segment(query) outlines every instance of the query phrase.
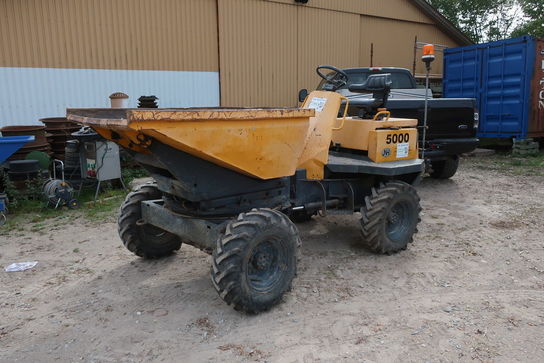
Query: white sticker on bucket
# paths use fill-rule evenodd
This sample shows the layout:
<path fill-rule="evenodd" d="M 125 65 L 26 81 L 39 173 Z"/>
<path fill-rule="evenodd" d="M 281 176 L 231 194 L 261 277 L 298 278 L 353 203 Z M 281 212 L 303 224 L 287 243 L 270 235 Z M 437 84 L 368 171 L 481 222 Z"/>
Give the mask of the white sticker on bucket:
<path fill-rule="evenodd" d="M 409 143 L 399 143 L 401 144 L 397 144 L 396 158 L 404 158 L 408 156 L 409 152 Z"/>
<path fill-rule="evenodd" d="M 325 98 L 313 97 L 308 107 L 310 109 L 314 109 L 318 112 L 322 112 L 324 108 L 327 101 L 327 99 Z"/>

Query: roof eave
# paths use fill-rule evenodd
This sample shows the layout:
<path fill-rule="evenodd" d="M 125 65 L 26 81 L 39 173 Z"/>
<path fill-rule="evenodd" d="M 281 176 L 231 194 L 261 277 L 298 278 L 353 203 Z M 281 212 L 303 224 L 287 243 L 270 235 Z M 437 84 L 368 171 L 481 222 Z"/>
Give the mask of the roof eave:
<path fill-rule="evenodd" d="M 413 3 L 421 9 L 424 13 L 435 21 L 436 21 L 438 26 L 448 33 L 452 38 L 462 45 L 470 45 L 475 43 L 469 38 L 459 29 L 451 22 L 441 14 L 431 5 L 427 1 L 423 0 L 412 0 Z"/>

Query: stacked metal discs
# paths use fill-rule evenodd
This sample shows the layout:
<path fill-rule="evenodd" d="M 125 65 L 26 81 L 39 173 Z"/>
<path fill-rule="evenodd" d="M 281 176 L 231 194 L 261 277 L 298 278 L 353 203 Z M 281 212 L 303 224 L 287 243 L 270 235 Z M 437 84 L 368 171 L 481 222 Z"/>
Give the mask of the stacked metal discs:
<path fill-rule="evenodd" d="M 64 168 L 65 178 L 70 181 L 75 185 L 77 185 L 81 178 L 81 170 L 79 150 L 79 141 L 75 140 L 70 140 L 66 142 L 64 164 Z"/>
<path fill-rule="evenodd" d="M 158 97 L 151 95 L 153 96 L 141 96 L 138 100 L 138 108 L 158 108 L 158 102 L 157 104 Z"/>
<path fill-rule="evenodd" d="M 45 124 L 45 129 L 48 134 L 48 138 L 51 145 L 54 158 L 63 161 L 65 160 L 65 150 L 67 141 L 71 140 L 74 138 L 70 135 L 81 127 L 76 123 L 70 121 L 63 117 L 56 117 L 52 118 L 44 118 L 39 120 Z"/>

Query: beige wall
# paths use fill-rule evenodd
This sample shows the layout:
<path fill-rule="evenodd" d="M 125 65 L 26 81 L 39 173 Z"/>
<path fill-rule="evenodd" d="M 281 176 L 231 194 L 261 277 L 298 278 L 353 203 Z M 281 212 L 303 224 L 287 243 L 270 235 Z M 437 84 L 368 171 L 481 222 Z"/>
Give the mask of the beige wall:
<path fill-rule="evenodd" d="M 330 64 L 340 67 L 370 66 L 370 46 L 374 44 L 373 65 L 378 66 L 396 66 L 412 69 L 415 35 L 421 41 L 457 46 L 455 42 L 442 31 L 422 12 L 408 0 L 310 0 L 308 5 L 296 5 L 293 0 L 24 0 L 0 0 L 0 67 L 27 67 L 193 71 L 220 71 L 221 103 L 225 106 L 295 106 L 299 88 L 314 89 L 319 81 L 314 69 L 320 64 Z M 434 73 L 441 73 L 441 58 L 435 62 Z M 422 72 L 422 66 L 418 59 L 418 72 Z"/>
<path fill-rule="evenodd" d="M 320 80 L 314 71 L 319 64 L 330 64 L 341 68 L 364 66 L 370 66 L 370 47 L 374 43 L 373 66 L 393 66 L 413 69 L 415 36 L 420 41 L 455 46 L 459 45 L 434 25 L 408 1 L 402 0 L 369 1 L 349 0 L 342 1 L 312 0 L 305 6 L 296 5 L 290 0 L 219 0 L 220 71 L 222 104 L 228 106 L 295 106 L 299 88 L 314 89 Z M 368 14 L 377 13 L 389 16 L 397 16 L 412 21 L 389 19 L 355 13 L 349 9 Z M 437 53 L 437 60 L 433 66 L 433 73 L 441 73 L 442 63 L 441 53 Z M 423 72 L 420 49 L 416 57 L 417 72 Z"/>
<path fill-rule="evenodd" d="M 359 62 L 359 45 L 357 41 L 360 27 L 359 15 L 355 14 L 334 11 L 303 7 L 298 8 L 298 22 L 299 26 L 298 39 L 298 88 L 315 88 L 318 79 L 315 70 L 317 65 L 328 64 L 343 68 L 357 66 Z M 298 89 L 292 94 L 296 101 Z"/>
<path fill-rule="evenodd" d="M 15 0 L 0 0 L 0 67 L 25 67 L 160 70 L 218 71 L 216 0 Z"/>
<path fill-rule="evenodd" d="M 221 104 L 225 106 L 275 106 L 292 104 L 292 95 L 297 86 L 297 23 L 296 12 L 289 6 L 277 3 L 254 0 L 219 0 L 219 31 L 220 55 Z"/>
<path fill-rule="evenodd" d="M 361 14 L 388 18 L 401 19 L 411 21 L 429 23 L 433 24 L 433 21 L 423 13 L 414 5 L 408 0 L 310 0 L 306 5 L 298 5 L 294 4 L 294 0 L 264 0 L 267 1 L 276 2 L 295 6 L 317 8 L 357 14 Z"/>
<path fill-rule="evenodd" d="M 460 46 L 439 29 L 435 25 L 401 21 L 365 16 L 361 16 L 360 39 L 360 66 L 370 66 L 371 52 L 371 48 L 373 48 L 372 66 L 387 66 L 408 68 L 413 71 L 414 55 L 414 46 L 416 35 L 419 42 L 422 42 L 446 45 L 450 47 Z M 442 53 L 437 51 L 436 54 L 437 58 L 432 65 L 432 73 L 438 74 L 442 74 L 443 60 Z M 424 73 L 424 64 L 420 61 L 421 53 L 421 48 L 416 53 L 416 73 Z"/>

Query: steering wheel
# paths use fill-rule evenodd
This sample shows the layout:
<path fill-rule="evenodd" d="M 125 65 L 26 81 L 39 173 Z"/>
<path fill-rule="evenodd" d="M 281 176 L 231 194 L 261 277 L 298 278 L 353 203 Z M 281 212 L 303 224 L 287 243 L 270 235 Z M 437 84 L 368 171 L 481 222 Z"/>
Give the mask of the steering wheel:
<path fill-rule="evenodd" d="M 317 74 L 326 81 L 322 88 L 328 91 L 335 91 L 347 84 L 348 79 L 348 75 L 344 71 L 337 68 L 333 66 L 325 65 L 321 65 L 316 68 Z M 322 70 L 326 70 L 333 71 L 326 74 Z"/>

